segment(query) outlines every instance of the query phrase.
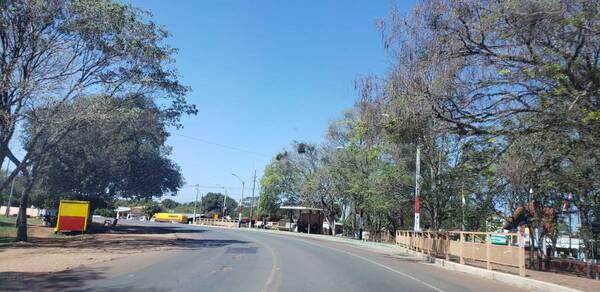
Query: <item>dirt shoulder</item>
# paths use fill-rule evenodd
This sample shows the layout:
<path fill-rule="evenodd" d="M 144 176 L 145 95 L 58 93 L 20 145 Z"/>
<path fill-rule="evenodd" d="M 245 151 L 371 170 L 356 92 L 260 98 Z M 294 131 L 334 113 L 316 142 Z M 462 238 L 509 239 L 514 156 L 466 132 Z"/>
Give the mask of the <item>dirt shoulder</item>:
<path fill-rule="evenodd" d="M 31 222 L 29 230 L 30 242 L 20 243 L 13 242 L 0 245 L 0 273 L 14 272 L 19 273 L 53 273 L 115 260 L 130 257 L 147 257 L 151 254 L 176 250 L 181 246 L 176 233 L 168 228 L 136 226 L 118 226 L 113 229 L 105 229 L 100 225 L 93 225 L 96 229 L 94 234 L 72 235 L 54 235 L 52 228 L 43 226 L 40 222 Z"/>

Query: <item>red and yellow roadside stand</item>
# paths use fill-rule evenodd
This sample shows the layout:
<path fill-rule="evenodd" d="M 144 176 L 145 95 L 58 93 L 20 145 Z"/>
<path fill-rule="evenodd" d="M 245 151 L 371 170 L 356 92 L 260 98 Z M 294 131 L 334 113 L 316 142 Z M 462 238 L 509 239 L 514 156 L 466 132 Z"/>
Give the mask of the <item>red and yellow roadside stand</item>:
<path fill-rule="evenodd" d="M 61 200 L 59 205 L 57 225 L 56 224 L 55 232 L 75 231 L 84 232 L 87 230 L 87 224 L 89 213 L 89 201 L 81 201 L 65 200 Z"/>

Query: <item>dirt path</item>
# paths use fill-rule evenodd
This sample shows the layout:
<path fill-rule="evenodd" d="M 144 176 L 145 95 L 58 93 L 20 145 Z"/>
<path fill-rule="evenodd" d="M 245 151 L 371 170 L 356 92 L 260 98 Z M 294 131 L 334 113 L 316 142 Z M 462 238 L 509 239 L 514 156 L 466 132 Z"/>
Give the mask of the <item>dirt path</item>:
<path fill-rule="evenodd" d="M 77 287 L 79 282 L 124 274 L 132 270 L 136 270 L 163 260 L 190 246 L 186 234 L 177 234 L 172 225 L 158 226 L 144 226 L 122 225 L 112 229 L 105 229 L 100 225 L 95 225 L 97 233 L 91 234 L 68 236 L 60 236 L 54 235 L 52 229 L 38 224 L 31 224 L 30 229 L 30 242 L 24 243 L 13 243 L 0 245 L 0 283 L 11 283 L 2 289 L 16 290 L 57 291 Z"/>
<path fill-rule="evenodd" d="M 65 271 L 78 267 L 111 261 L 122 258 L 177 249 L 179 245 L 178 238 L 175 232 L 168 228 L 164 228 L 137 226 L 120 226 L 112 230 L 103 230 L 107 233 L 90 234 L 70 236 L 54 236 L 51 228 L 33 225 L 30 229 L 30 242 L 22 243 L 13 243 L 0 246 L 0 273 L 13 272 L 43 273 Z"/>

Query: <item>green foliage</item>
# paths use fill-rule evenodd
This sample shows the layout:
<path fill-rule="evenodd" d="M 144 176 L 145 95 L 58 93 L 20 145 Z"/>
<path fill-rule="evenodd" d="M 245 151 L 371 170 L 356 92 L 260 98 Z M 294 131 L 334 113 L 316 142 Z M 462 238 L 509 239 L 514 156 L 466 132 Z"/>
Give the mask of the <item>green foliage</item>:
<path fill-rule="evenodd" d="M 148 218 L 152 217 L 155 213 L 159 213 L 163 211 L 163 209 L 159 203 L 151 200 L 146 202 L 143 211 L 144 215 L 148 217 Z"/>
<path fill-rule="evenodd" d="M 299 192 L 297 188 L 297 183 L 299 180 L 299 173 L 294 171 L 288 153 L 278 154 L 276 158 L 271 161 L 265 168 L 263 176 L 260 181 L 260 192 L 258 202 L 258 214 L 261 216 L 275 216 L 281 204 L 290 205 L 296 205 L 299 201 Z"/>
<path fill-rule="evenodd" d="M 46 151 L 39 158 L 43 165 L 40 169 L 38 175 L 46 194 L 58 200 L 57 196 L 93 200 L 99 199 L 107 201 L 114 197 L 145 199 L 175 193 L 183 183 L 179 168 L 168 159 L 169 148 L 164 144 L 167 136 L 166 125 L 160 116 L 160 110 L 150 100 L 140 97 L 114 98 L 102 96 L 78 101 L 77 103 L 61 106 L 60 110 L 77 111 L 83 114 L 89 109 L 106 111 L 105 117 L 90 119 L 84 124 L 66 134 L 64 138 L 49 150 L 38 149 L 39 144 L 32 146 L 30 151 Z M 35 132 L 37 127 L 32 123 L 27 133 Z M 34 134 L 29 134 L 26 139 L 34 139 Z"/>
<path fill-rule="evenodd" d="M 330 125 L 325 143 L 310 149 L 307 143 L 295 143 L 291 150 L 282 152 L 267 166 L 261 184 L 260 208 L 271 215 L 290 196 L 297 204 L 322 207 L 327 215 L 344 222 L 345 233 L 350 234 L 362 229 L 377 232 L 411 227 L 413 222 L 416 148 L 420 148 L 421 227 L 435 229 L 459 229 L 464 221 L 466 230 L 496 230 L 513 210 L 529 201 L 533 207 L 531 222 L 550 238 L 558 236 L 557 218 L 543 218 L 544 208 L 558 214 L 566 192 L 572 192 L 582 225 L 580 235 L 591 240 L 590 221 L 600 217 L 600 135 L 599 72 L 597 66 L 600 48 L 595 37 L 600 21 L 599 6 L 588 1 L 499 1 L 495 2 L 424 0 L 406 17 L 394 9 L 382 27 L 386 49 L 390 50 L 395 66 L 386 76 L 364 78 L 357 82 L 361 99 L 338 120 Z M 535 193 L 528 199 L 529 188 Z"/>
<path fill-rule="evenodd" d="M 37 193 L 46 195 L 48 201 L 55 201 L 58 196 L 70 196 L 95 199 L 101 196 L 150 197 L 176 191 L 182 182 L 177 166 L 165 158 L 169 150 L 163 144 L 166 134 L 159 134 L 156 139 L 143 135 L 137 140 L 127 135 L 140 134 L 128 127 L 121 133 L 116 126 L 112 128 L 114 139 L 99 130 L 98 121 L 125 126 L 124 120 L 135 117 L 142 109 L 152 111 L 159 121 L 159 130 L 181 126 L 180 120 L 183 115 L 197 113 L 196 108 L 185 100 L 189 88 L 181 84 L 173 62 L 176 50 L 168 45 L 169 32 L 151 20 L 151 15 L 128 4 L 107 0 L 59 0 L 55 1 L 0 1 L 0 33 L 1 37 L 0 91 L 3 101 L 0 105 L 0 161 L 4 162 L 9 157 L 14 165 L 12 177 L 20 173 L 26 178 L 26 185 L 19 199 L 23 208 L 29 205 L 29 196 L 36 187 L 48 185 L 54 189 Z M 122 146 L 114 149 L 116 158 L 111 161 L 105 159 L 107 145 L 95 148 L 99 154 L 87 150 L 81 145 L 95 146 L 92 135 L 98 135 Z M 26 240 L 26 220 L 20 219 L 18 240 Z M 122 161 L 132 170 L 115 173 Z M 120 138 L 136 140 L 128 146 L 114 140 Z M 0 183 L 0 191 L 4 192 L 10 183 L 8 179 Z M 108 180 L 118 185 L 106 189 Z M 156 123 L 152 121 L 148 132 L 152 132 Z M 57 149 L 69 150 L 67 156 Z M 60 178 L 65 179 L 64 186 L 60 186 Z M 15 143 L 14 139 L 21 139 L 24 143 Z M 61 175 L 59 170 L 73 175 Z M 22 129 L 25 137 L 17 135 Z M 40 172 L 46 178 L 40 179 Z M 132 107 L 129 102 L 138 104 Z M 97 101 L 89 104 L 90 99 Z M 90 107 L 79 107 L 86 104 Z M 57 153 L 62 155 L 58 160 Z"/>
<path fill-rule="evenodd" d="M 113 218 L 115 217 L 116 213 L 113 209 L 100 208 L 95 210 L 94 211 L 94 215 L 99 215 L 104 217 Z"/>
<path fill-rule="evenodd" d="M 202 211 L 204 214 L 217 213 L 222 215 L 224 199 L 225 197 L 225 216 L 229 216 L 234 217 L 238 214 L 238 203 L 232 198 L 228 196 L 218 193 L 209 192 L 203 196 L 200 206 Z"/>
<path fill-rule="evenodd" d="M 176 208 L 181 205 L 180 204 L 172 199 L 167 198 L 161 201 L 161 205 L 164 209 L 171 210 Z"/>

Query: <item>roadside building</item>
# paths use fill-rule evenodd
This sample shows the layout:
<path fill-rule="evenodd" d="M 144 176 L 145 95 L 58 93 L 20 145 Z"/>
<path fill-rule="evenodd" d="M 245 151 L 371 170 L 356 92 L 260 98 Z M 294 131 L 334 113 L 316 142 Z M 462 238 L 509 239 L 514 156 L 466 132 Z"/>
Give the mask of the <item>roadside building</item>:
<path fill-rule="evenodd" d="M 288 230 L 296 232 L 306 233 L 313 234 L 323 234 L 323 209 L 317 208 L 298 206 L 283 206 L 279 208 L 288 211 L 289 217 L 289 223 Z"/>
<path fill-rule="evenodd" d="M 116 213 L 116 217 L 117 219 L 138 220 L 146 220 L 145 216 L 143 212 L 144 208 L 143 206 L 139 206 L 135 207 L 118 207 L 114 210 Z"/>

